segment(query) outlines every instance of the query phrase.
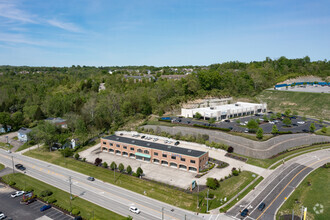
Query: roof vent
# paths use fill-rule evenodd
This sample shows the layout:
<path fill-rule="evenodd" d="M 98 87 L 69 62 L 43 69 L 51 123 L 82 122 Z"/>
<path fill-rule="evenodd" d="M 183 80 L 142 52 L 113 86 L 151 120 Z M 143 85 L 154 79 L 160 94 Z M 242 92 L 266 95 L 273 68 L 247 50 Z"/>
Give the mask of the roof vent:
<path fill-rule="evenodd" d="M 150 146 L 150 143 L 147 143 L 147 146 Z"/>
<path fill-rule="evenodd" d="M 134 139 L 133 141 L 132 139 L 132 143 L 135 143 Z"/>
<path fill-rule="evenodd" d="M 117 137 L 116 140 L 119 140 L 119 137 Z"/>
<path fill-rule="evenodd" d="M 189 149 L 188 152 L 189 152 L 193 151 Z"/>
<path fill-rule="evenodd" d="M 171 146 L 168 146 L 168 148 L 171 148 Z"/>

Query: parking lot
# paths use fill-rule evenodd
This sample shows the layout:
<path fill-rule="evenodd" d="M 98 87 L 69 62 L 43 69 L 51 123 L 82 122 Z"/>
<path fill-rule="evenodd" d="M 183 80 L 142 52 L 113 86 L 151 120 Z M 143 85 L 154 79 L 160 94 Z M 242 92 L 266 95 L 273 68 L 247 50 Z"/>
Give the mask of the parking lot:
<path fill-rule="evenodd" d="M 271 121 L 265 123 L 263 119 L 264 115 L 260 115 L 256 116 L 255 115 L 251 116 L 247 116 L 234 119 L 226 120 L 227 122 L 224 121 L 211 124 L 207 121 L 187 118 L 171 117 L 172 122 L 178 124 L 191 125 L 195 125 L 193 124 L 215 127 L 224 128 L 228 128 L 235 132 L 248 132 L 246 125 L 251 119 L 260 120 L 259 128 L 260 126 L 266 134 L 270 134 L 275 124 L 280 132 L 290 131 L 293 133 L 307 133 L 310 131 L 310 127 L 311 123 L 315 123 L 315 130 L 321 129 L 322 127 L 324 125 L 329 126 L 330 124 L 325 122 L 324 121 L 322 126 L 317 120 L 308 118 L 305 122 L 302 117 L 299 116 L 290 118 L 292 123 L 288 128 L 282 121 L 282 119 L 278 119 Z M 266 115 L 269 119 L 272 113 L 266 113 Z"/>
<path fill-rule="evenodd" d="M 74 218 L 69 216 L 58 210 L 53 207 L 43 212 L 40 212 L 40 208 L 45 204 L 38 200 L 28 205 L 20 204 L 21 197 L 11 198 L 11 194 L 17 190 L 13 189 L 4 185 L 4 184 L 0 183 L 0 211 L 4 213 L 8 217 L 5 219 L 12 219 L 16 220 L 20 219 L 29 220 L 42 219 L 65 220 L 69 220 Z M 45 216 L 48 217 L 49 218 L 45 218 Z"/>

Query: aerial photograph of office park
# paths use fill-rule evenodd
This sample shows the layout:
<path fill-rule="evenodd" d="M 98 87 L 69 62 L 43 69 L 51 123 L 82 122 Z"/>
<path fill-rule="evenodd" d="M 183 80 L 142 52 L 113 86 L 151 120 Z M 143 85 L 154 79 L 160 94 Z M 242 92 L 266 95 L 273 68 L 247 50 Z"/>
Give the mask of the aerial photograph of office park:
<path fill-rule="evenodd" d="M 0 0 L 0 220 L 83 220 L 295 220 L 328 220 L 330 215 L 330 54 L 330 5 L 328 1 L 237 0 L 233 1 L 221 0 L 116 1 L 112 0 Z"/>

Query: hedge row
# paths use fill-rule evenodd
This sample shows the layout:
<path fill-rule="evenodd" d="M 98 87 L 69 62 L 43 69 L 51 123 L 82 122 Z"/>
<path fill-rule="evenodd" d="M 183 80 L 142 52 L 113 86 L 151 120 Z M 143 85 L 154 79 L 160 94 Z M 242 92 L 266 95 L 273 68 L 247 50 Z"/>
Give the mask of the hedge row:
<path fill-rule="evenodd" d="M 218 130 L 228 132 L 232 130 L 228 128 L 224 128 L 216 127 L 208 126 L 196 124 L 193 125 L 194 127 L 198 127 L 207 129 Z"/>

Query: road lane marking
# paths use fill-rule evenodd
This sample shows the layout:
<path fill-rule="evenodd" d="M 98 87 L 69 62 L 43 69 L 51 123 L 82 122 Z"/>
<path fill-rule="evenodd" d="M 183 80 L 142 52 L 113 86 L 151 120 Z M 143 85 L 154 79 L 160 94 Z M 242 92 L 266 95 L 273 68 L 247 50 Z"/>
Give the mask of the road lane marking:
<path fill-rule="evenodd" d="M 330 157 L 326 157 L 328 158 L 325 158 L 321 160 L 319 160 L 311 164 L 310 164 L 297 173 L 289 182 L 281 191 L 272 201 L 267 207 L 258 217 L 256 220 L 258 220 L 268 209 L 282 193 L 295 178 L 303 171 L 313 165 L 322 161 L 329 159 Z"/>

